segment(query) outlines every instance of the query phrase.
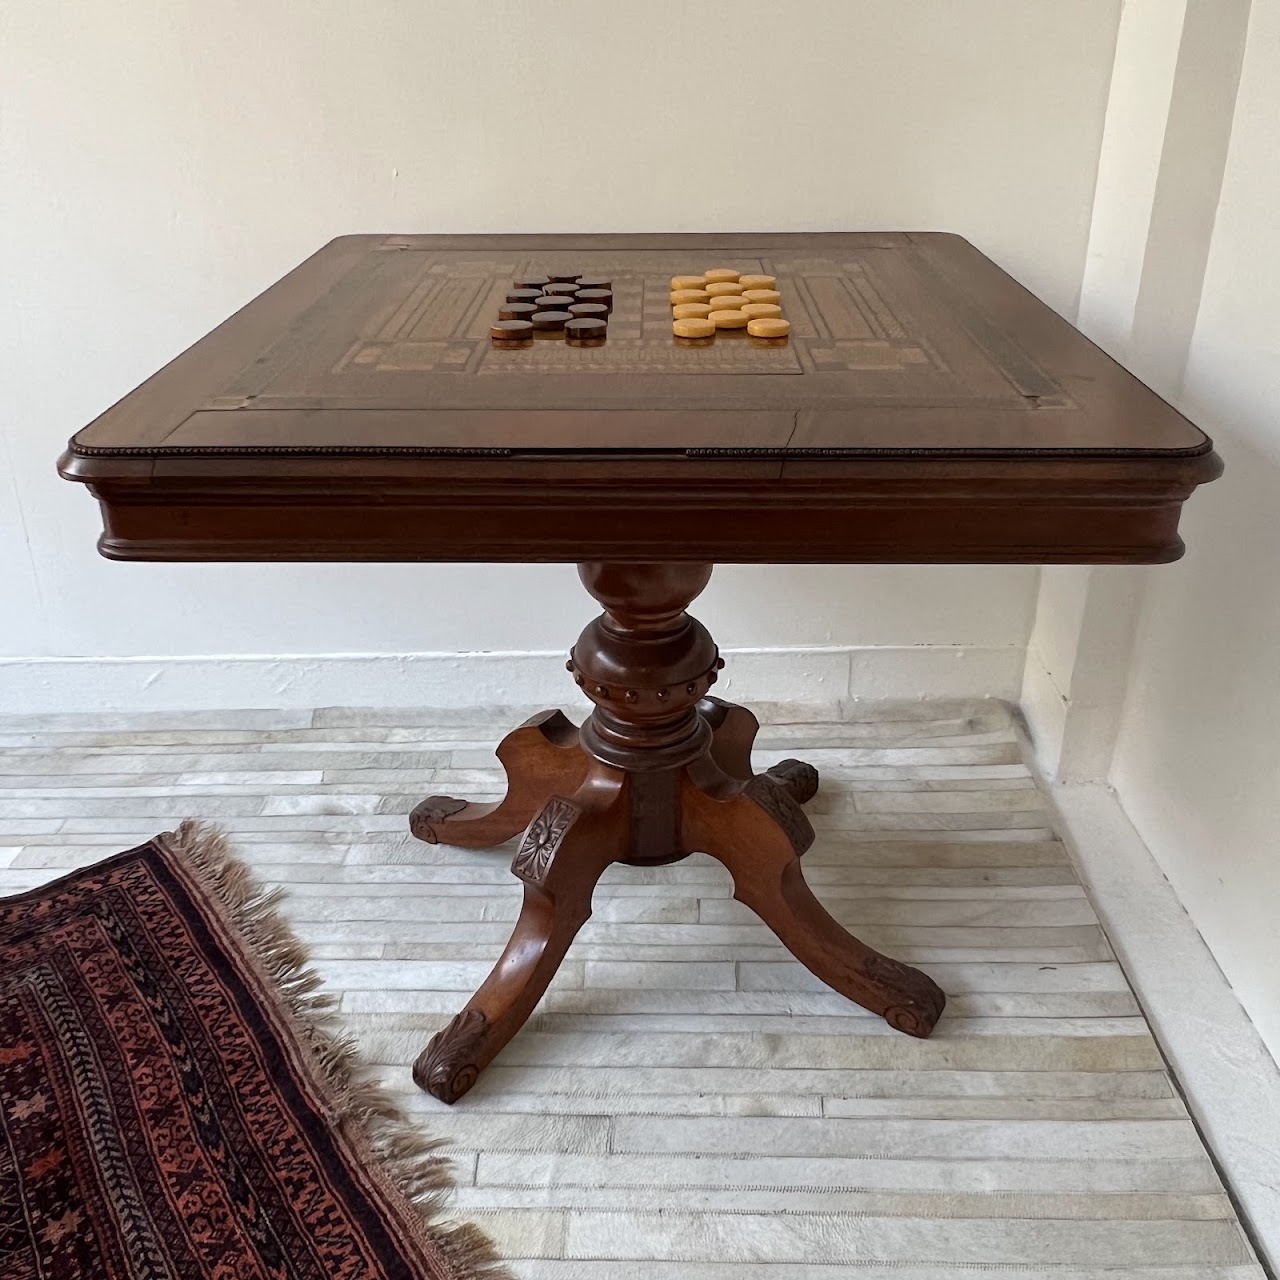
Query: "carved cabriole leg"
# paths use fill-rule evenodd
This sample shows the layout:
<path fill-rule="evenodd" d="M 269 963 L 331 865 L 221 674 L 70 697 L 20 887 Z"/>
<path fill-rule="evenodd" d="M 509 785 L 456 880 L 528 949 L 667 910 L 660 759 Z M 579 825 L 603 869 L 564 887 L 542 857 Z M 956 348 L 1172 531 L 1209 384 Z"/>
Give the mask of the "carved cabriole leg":
<path fill-rule="evenodd" d="M 442 843 L 468 848 L 487 848 L 500 845 L 523 830 L 551 794 L 571 795 L 583 781 L 590 762 L 581 749 L 578 729 L 560 711 L 546 711 L 531 718 L 504 738 L 495 753 L 507 772 L 508 786 L 504 799 L 496 803 L 480 804 L 444 796 L 430 796 L 417 805 L 410 816 L 411 834 L 429 843 Z"/>
<path fill-rule="evenodd" d="M 686 852 L 705 851 L 722 863 L 734 878 L 735 898 L 753 910 L 775 933 L 792 954 L 822 981 L 858 1004 L 884 1017 L 894 1029 L 921 1038 L 929 1036 L 945 1005 L 945 994 L 925 973 L 878 953 L 855 938 L 827 913 L 804 881 L 800 857 L 813 841 L 813 828 L 788 789 L 765 774 L 744 784 L 701 766 L 688 770 L 682 795 L 683 831 Z"/>
<path fill-rule="evenodd" d="M 625 856 L 628 840 L 626 807 L 621 798 L 624 777 L 619 771 L 597 766 L 571 798 L 551 796 L 518 844 L 511 869 L 524 883 L 524 904 L 512 935 L 492 972 L 458 1016 L 429 1042 L 413 1067 L 415 1083 L 445 1103 L 453 1103 L 471 1088 L 481 1071 L 525 1023 L 557 971 L 572 940 L 590 916 L 593 888 L 610 862 Z"/>

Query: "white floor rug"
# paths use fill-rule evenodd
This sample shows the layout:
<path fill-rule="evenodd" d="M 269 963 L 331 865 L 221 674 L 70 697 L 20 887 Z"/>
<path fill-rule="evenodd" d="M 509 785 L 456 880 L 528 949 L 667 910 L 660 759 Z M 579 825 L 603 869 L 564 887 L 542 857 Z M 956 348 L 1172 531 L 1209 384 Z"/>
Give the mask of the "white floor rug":
<path fill-rule="evenodd" d="M 997 706 L 923 707 L 853 723 L 766 724 L 757 766 L 794 754 L 818 766 L 823 788 L 809 807 L 819 838 L 805 859 L 806 875 L 829 910 L 866 941 L 930 972 L 951 996 L 932 1040 L 911 1041 L 821 986 L 731 896 L 727 874 L 703 857 L 663 869 L 613 869 L 543 1008 L 452 1110 L 412 1088 L 408 1066 L 427 1038 L 461 1008 L 502 948 L 521 897 L 505 849 L 486 854 L 423 845 L 405 836 L 405 814 L 427 792 L 492 796 L 501 781 L 491 747 L 521 713 L 203 713 L 94 728 L 66 719 L 0 723 L 0 892 L 15 891 L 140 840 L 187 815 L 217 821 L 260 876 L 290 888 L 287 913 L 342 1003 L 346 1022 L 408 1107 L 457 1143 L 458 1211 L 486 1228 L 525 1280 L 965 1280 L 1264 1280 L 1249 1245 L 1023 763 L 1007 713 Z"/>

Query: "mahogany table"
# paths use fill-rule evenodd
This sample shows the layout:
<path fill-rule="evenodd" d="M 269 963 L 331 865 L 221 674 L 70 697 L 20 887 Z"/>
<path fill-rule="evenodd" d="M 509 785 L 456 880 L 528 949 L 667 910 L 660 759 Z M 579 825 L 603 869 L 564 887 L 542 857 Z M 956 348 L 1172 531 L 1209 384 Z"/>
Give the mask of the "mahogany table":
<path fill-rule="evenodd" d="M 910 1035 L 928 1036 L 944 1007 L 944 993 L 923 973 L 871 950 L 836 924 L 807 889 L 799 861 L 814 835 L 801 806 L 817 789 L 816 771 L 794 760 L 753 775 L 749 754 L 758 723 L 749 711 L 709 696 L 723 662 L 709 633 L 684 610 L 707 584 L 714 562 L 878 562 L 1157 563 L 1178 558 L 1181 503 L 1222 469 L 1207 437 L 963 240 L 947 234 L 495 236 L 348 236 L 332 242 L 75 436 L 59 466 L 64 477 L 87 484 L 103 509 L 102 554 L 121 560 L 568 561 L 604 610 L 573 646 L 566 668 L 595 706 L 580 731 L 557 711 L 534 717 L 498 746 L 509 789 L 497 805 L 430 796 L 413 811 L 410 828 L 421 839 L 482 848 L 520 835 L 511 869 L 524 883 L 524 908 L 494 972 L 415 1064 L 417 1083 L 448 1103 L 461 1096 L 529 1016 L 589 913 L 593 886 L 611 862 L 657 866 L 703 850 L 729 868 L 736 893 L 821 980 Z M 669 278 L 718 266 L 776 276 L 793 333 L 783 346 L 723 332 L 710 347 L 677 344 L 670 330 Z M 546 340 L 515 351 L 492 347 L 488 329 L 513 280 L 561 272 L 612 280 L 614 301 L 606 345 L 584 349 Z"/>

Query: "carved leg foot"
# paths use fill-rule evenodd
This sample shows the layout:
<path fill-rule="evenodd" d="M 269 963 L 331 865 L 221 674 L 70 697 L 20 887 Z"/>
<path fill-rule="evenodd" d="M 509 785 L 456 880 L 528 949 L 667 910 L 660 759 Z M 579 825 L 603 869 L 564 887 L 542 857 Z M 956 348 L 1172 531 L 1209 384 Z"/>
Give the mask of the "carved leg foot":
<path fill-rule="evenodd" d="M 412 1069 L 417 1085 L 450 1105 L 473 1086 L 479 1074 L 527 1020 L 556 972 L 572 940 L 591 914 L 591 895 L 597 880 L 611 862 L 625 855 L 628 829 L 625 805 L 618 802 L 622 775 L 599 767 L 571 799 L 552 796 L 528 828 L 515 853 L 511 869 L 524 883 L 524 903 L 512 936 L 490 975 L 458 1016 L 429 1042 Z"/>
<path fill-rule="evenodd" d="M 412 835 L 431 844 L 442 843 L 469 848 L 486 848 L 501 844 L 523 830 L 551 794 L 573 794 L 585 776 L 589 762 L 579 745 L 579 731 L 560 711 L 547 711 L 535 716 L 505 737 L 495 753 L 507 772 L 508 790 L 502 802 L 480 804 L 445 796 L 430 796 L 418 804 L 409 816 Z"/>
<path fill-rule="evenodd" d="M 742 786 L 731 786 L 718 793 L 702 789 L 686 776 L 682 798 L 686 849 L 706 851 L 727 867 L 734 879 L 735 897 L 753 910 L 771 928 L 791 953 L 818 978 L 856 1003 L 880 1015 L 895 1029 L 918 1038 L 928 1038 L 945 1006 L 945 995 L 927 974 L 881 954 L 854 938 L 825 911 L 805 882 L 799 857 L 813 841 L 813 830 L 788 787 L 766 774 Z"/>
<path fill-rule="evenodd" d="M 788 793 L 797 804 L 805 804 L 816 794 L 819 784 L 819 776 L 815 767 L 796 759 L 786 759 L 766 770 L 766 776 Z"/>

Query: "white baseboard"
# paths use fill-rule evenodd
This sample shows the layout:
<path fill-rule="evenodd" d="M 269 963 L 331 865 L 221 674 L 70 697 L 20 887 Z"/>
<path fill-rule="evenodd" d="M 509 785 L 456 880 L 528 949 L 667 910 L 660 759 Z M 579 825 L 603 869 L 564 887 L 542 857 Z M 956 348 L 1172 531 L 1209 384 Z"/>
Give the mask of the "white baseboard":
<path fill-rule="evenodd" d="M 565 651 L 460 653 L 0 659 L 0 714 L 258 709 L 304 709 L 327 706 L 459 708 L 492 705 L 564 705 L 576 692 L 565 670 Z M 727 665 L 715 693 L 736 700 L 838 707 L 852 701 L 995 698 L 1017 701 L 1024 652 L 1020 647 L 883 646 L 723 650 Z"/>
<path fill-rule="evenodd" d="M 1280 1150 L 1280 1072 L 1198 930 L 1109 787 L 1096 785 L 1056 785 L 1048 789 L 1063 835 L 1118 958 L 1126 972 L 1196 1122 L 1218 1162 L 1255 1245 L 1273 1272 L 1280 1268 L 1280 1183 L 1277 1179 L 1277 1154 Z"/>

